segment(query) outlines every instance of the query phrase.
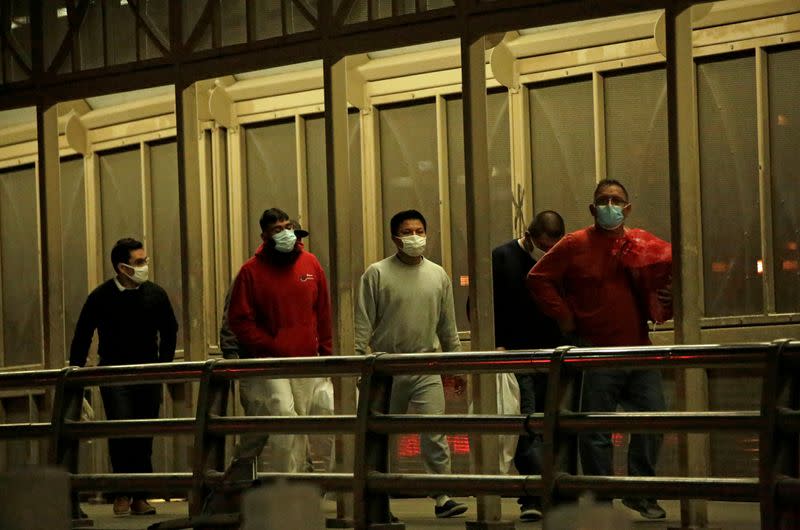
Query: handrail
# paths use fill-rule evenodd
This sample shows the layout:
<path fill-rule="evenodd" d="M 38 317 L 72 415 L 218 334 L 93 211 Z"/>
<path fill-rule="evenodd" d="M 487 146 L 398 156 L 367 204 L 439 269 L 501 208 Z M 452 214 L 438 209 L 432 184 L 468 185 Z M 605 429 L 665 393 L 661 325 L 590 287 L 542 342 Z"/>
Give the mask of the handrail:
<path fill-rule="evenodd" d="M 309 358 L 220 360 L 0 373 L 0 388 L 56 388 L 51 423 L 0 424 L 0 440 L 51 438 L 51 464 L 67 466 L 72 472 L 72 490 L 112 490 L 124 487 L 159 491 L 192 490 L 191 514 L 198 515 L 203 497 L 222 480 L 225 435 L 251 433 L 347 433 L 356 435 L 356 463 L 352 473 L 301 474 L 287 473 L 257 474 L 260 480 L 283 478 L 316 483 L 329 490 L 355 491 L 355 526 L 362 529 L 389 522 L 388 494 L 448 492 L 459 494 L 542 495 L 546 508 L 590 489 L 607 497 L 637 493 L 662 498 L 696 498 L 762 502 L 762 529 L 780 520 L 800 490 L 797 470 L 785 468 L 787 451 L 797 459 L 800 403 L 779 400 L 789 387 L 792 400 L 798 399 L 797 367 L 800 363 L 800 340 L 722 345 L 688 345 L 615 348 L 566 348 L 526 351 L 395 354 Z M 731 479 L 699 477 L 612 477 L 578 476 L 574 473 L 574 439 L 580 433 L 612 430 L 616 432 L 691 432 L 748 431 L 761 433 L 762 447 L 759 478 Z M 577 412 L 564 402 L 575 402 L 577 373 L 598 368 L 659 369 L 746 366 L 765 377 L 761 411 L 648 412 L 642 413 Z M 541 431 L 550 442 L 543 476 L 454 475 L 440 476 L 388 473 L 388 435 L 409 432 L 518 434 Z M 547 371 L 550 380 L 545 414 L 515 415 L 396 415 L 387 413 L 392 376 L 407 374 L 450 374 Z M 224 416 L 231 381 L 252 377 L 313 377 L 317 376 L 360 377 L 360 401 L 356 415 L 289 417 L 262 417 Z M 192 473 L 126 474 L 77 474 L 77 443 L 82 438 L 194 434 L 195 458 Z M 76 407 L 85 386 L 201 381 L 195 417 L 79 422 Z"/>

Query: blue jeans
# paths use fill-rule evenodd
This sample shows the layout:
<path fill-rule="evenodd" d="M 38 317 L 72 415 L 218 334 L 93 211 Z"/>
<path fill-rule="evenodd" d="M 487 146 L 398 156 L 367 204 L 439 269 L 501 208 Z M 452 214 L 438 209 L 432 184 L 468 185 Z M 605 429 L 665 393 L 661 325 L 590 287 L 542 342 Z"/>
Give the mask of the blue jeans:
<path fill-rule="evenodd" d="M 537 412 L 544 412 L 548 375 L 544 373 L 516 373 L 520 391 L 520 411 L 523 416 Z M 524 435 L 519 437 L 514 459 L 515 466 L 521 475 L 541 475 L 541 456 L 542 436 L 540 432 L 532 435 Z M 539 505 L 541 499 L 531 496 L 524 496 L 517 499 L 520 506 Z"/>
<path fill-rule="evenodd" d="M 139 385 L 109 386 L 100 389 L 107 420 L 139 419 L 148 419 L 158 417 L 161 398 L 161 384 L 143 384 Z M 133 437 L 131 438 L 109 438 L 108 443 L 111 466 L 114 473 L 153 473 L 152 460 L 153 437 Z M 134 500 L 147 498 L 146 492 L 117 492 L 116 495 L 128 495 Z"/>
<path fill-rule="evenodd" d="M 614 412 L 619 404 L 627 411 L 649 412 L 667 410 L 663 390 L 662 373 L 658 370 L 591 370 L 584 373 L 581 406 L 581 412 Z M 613 475 L 611 433 L 592 433 L 579 436 L 580 455 L 584 475 Z M 640 434 L 636 433 L 631 435 L 628 453 L 628 473 L 632 476 L 655 476 L 655 469 L 663 435 L 659 434 Z"/>

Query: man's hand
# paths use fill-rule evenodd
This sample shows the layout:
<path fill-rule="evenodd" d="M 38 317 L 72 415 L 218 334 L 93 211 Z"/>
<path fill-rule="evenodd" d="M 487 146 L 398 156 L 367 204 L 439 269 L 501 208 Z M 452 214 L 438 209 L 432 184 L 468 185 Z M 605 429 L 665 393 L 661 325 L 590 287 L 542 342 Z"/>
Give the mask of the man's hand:
<path fill-rule="evenodd" d="M 656 293 L 658 301 L 663 305 L 667 307 L 672 306 L 673 301 L 672 284 L 671 277 L 666 285 L 663 289 L 658 289 Z"/>
<path fill-rule="evenodd" d="M 563 336 L 567 336 L 574 335 L 576 331 L 576 326 L 574 318 L 571 314 L 569 317 L 565 319 L 558 322 L 559 327 L 561 332 Z"/>
<path fill-rule="evenodd" d="M 456 395 L 463 395 L 466 391 L 467 385 L 467 381 L 465 376 L 459 375 L 455 375 L 453 378 L 454 385 L 453 387 Z"/>

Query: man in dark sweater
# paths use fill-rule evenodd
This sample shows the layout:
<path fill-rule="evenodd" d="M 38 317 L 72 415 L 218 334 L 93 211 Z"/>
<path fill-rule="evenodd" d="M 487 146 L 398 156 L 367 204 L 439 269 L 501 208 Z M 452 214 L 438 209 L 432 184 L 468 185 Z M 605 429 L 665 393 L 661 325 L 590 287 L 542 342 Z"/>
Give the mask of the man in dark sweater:
<path fill-rule="evenodd" d="M 95 330 L 99 337 L 98 353 L 100 366 L 171 362 L 175 354 L 178 324 L 165 290 L 148 280 L 148 258 L 141 242 L 127 238 L 117 241 L 111 253 L 111 259 L 116 276 L 106 281 L 90 293 L 82 309 L 75 331 L 70 350 L 69 365 L 81 367 L 85 365 Z M 158 416 L 162 388 L 157 384 L 100 387 L 107 419 L 112 420 L 153 418 Z M 152 437 L 138 438 L 111 438 L 108 442 L 112 468 L 114 473 L 152 473 Z M 148 503 L 144 492 L 117 493 L 113 508 L 115 515 L 147 515 L 155 513 L 155 509 Z"/>
<path fill-rule="evenodd" d="M 497 348 L 512 350 L 546 348 L 553 348 L 560 344 L 561 334 L 555 321 L 543 315 L 525 287 L 526 276 L 538 259 L 563 237 L 565 230 L 564 222 L 560 215 L 553 211 L 543 211 L 537 215 L 521 238 L 512 240 L 494 249 L 492 254 L 495 327 L 495 340 Z M 520 408 L 523 415 L 543 411 L 547 380 L 547 373 L 516 373 L 520 390 Z M 520 436 L 513 461 L 519 473 L 527 475 L 541 474 L 540 451 L 542 440 L 541 435 Z M 526 495 L 519 500 L 522 521 L 536 521 L 542 518 L 540 499 Z"/>

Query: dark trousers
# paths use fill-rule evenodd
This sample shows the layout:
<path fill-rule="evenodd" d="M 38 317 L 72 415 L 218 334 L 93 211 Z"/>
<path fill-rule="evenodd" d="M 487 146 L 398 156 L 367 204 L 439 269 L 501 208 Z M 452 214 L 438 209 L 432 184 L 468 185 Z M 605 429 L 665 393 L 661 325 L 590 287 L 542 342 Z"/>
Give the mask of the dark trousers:
<path fill-rule="evenodd" d="M 544 412 L 545 399 L 547 386 L 547 373 L 516 373 L 516 377 L 519 385 L 520 395 L 520 409 L 522 416 L 538 412 Z M 535 434 L 520 436 L 518 442 L 514 457 L 514 463 L 517 470 L 521 475 L 541 475 L 541 456 L 542 436 L 540 432 Z M 524 496 L 517 499 L 520 506 L 539 505 L 540 501 L 537 497 Z"/>
<path fill-rule="evenodd" d="M 107 420 L 140 419 L 148 419 L 158 417 L 161 398 L 161 385 L 134 385 L 101 387 L 101 394 Z M 114 473 L 153 473 L 152 460 L 151 461 L 153 441 L 152 437 L 137 437 L 133 438 L 109 438 L 108 445 L 112 469 Z M 146 492 L 116 492 L 116 495 L 127 495 L 134 499 L 147 499 Z"/>
<path fill-rule="evenodd" d="M 666 405 L 663 390 L 662 373 L 657 370 L 591 370 L 584 373 L 581 409 L 584 412 L 614 412 L 619 404 L 627 411 L 665 411 Z M 613 475 L 611 433 L 592 433 L 579 436 L 580 457 L 584 475 Z M 655 469 L 663 436 L 659 434 L 632 434 L 628 451 L 628 473 L 632 476 L 655 476 Z"/>

